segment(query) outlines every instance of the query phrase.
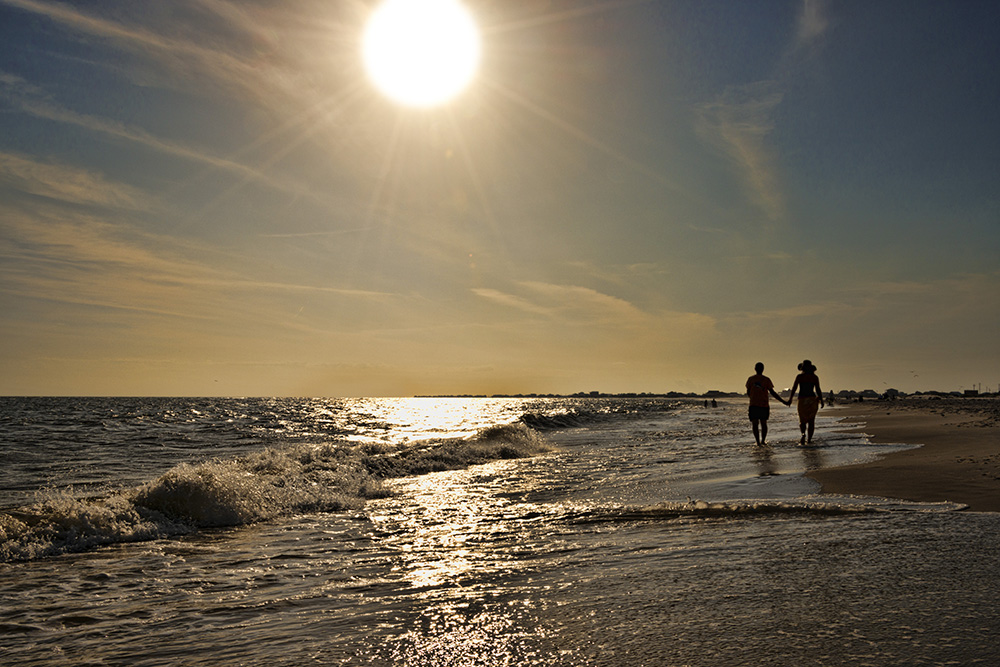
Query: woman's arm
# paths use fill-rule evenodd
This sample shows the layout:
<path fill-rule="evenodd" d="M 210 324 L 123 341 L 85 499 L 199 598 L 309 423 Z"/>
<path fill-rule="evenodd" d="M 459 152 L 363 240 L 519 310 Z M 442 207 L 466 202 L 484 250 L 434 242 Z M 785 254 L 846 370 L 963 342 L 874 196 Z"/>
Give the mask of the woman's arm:
<path fill-rule="evenodd" d="M 799 378 L 797 375 L 796 377 L 788 400 L 790 404 L 794 397 L 796 391 L 799 385 Z"/>
<path fill-rule="evenodd" d="M 824 403 L 823 394 L 820 385 L 818 376 L 816 376 L 816 385 L 815 385 L 817 396 L 819 397 L 819 401 L 820 407 L 824 407 Z"/>

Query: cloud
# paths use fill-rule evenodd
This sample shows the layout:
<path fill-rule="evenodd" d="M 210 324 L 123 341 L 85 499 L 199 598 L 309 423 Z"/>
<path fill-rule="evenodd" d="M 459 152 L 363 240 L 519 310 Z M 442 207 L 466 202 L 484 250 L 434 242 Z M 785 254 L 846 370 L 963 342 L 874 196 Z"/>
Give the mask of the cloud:
<path fill-rule="evenodd" d="M 786 213 L 786 200 L 779 172 L 776 151 L 768 140 L 775 127 L 775 111 L 783 101 L 788 81 L 800 73 L 802 64 L 810 59 L 822 44 L 830 25 L 826 0 L 803 0 L 797 19 L 793 38 L 776 63 L 770 78 L 728 87 L 714 100 L 699 107 L 699 133 L 710 144 L 715 146 L 728 156 L 736 172 L 757 204 L 772 222 L 780 221 Z"/>
<path fill-rule="evenodd" d="M 16 92 L 11 96 L 22 111 L 36 117 L 61 123 L 73 125 L 89 130 L 129 141 L 162 153 L 202 163 L 231 172 L 255 181 L 270 183 L 270 179 L 262 174 L 246 166 L 220 158 L 215 157 L 198 150 L 158 138 L 140 129 L 131 128 L 121 123 L 82 114 L 38 100 L 28 99 Z"/>
<path fill-rule="evenodd" d="M 518 284 L 523 294 L 516 295 L 489 288 L 476 288 L 471 291 L 477 295 L 505 306 L 535 315 L 577 323 L 611 323 L 622 324 L 640 322 L 648 317 L 628 301 L 585 287 L 526 281 Z"/>
<path fill-rule="evenodd" d="M 331 203 L 327 198 L 302 185 L 230 159 L 219 157 L 187 145 L 157 137 L 139 128 L 131 127 L 117 121 L 81 114 L 36 98 L 37 89 L 27 85 L 18 77 L 8 74 L 0 77 L 0 90 L 23 112 L 38 118 L 75 126 L 130 142 L 156 152 L 202 164 L 237 176 L 244 182 L 253 182 L 283 192 L 315 200 L 324 205 Z"/>
<path fill-rule="evenodd" d="M 58 308 L 59 304 L 88 306 L 167 316 L 175 319 L 216 321 L 228 328 L 241 321 L 257 322 L 264 313 L 282 309 L 289 296 L 346 298 L 352 303 L 384 303 L 394 296 L 388 293 L 318 284 L 301 284 L 243 276 L 239 269 L 245 262 L 218 255 L 209 248 L 143 230 L 127 217 L 130 211 L 96 213 L 36 202 L 28 212 L 10 203 L 0 203 L 0 294 Z M 116 192 L 117 185 L 102 180 L 103 192 Z"/>
<path fill-rule="evenodd" d="M 981 336 L 984 322 L 993 322 L 1000 326 L 1000 272 L 951 276 L 937 280 L 915 281 L 874 281 L 838 289 L 834 298 L 757 312 L 735 314 L 725 319 L 725 327 L 732 331 L 795 331 L 798 339 L 823 341 L 825 345 L 840 345 L 865 340 L 882 342 L 886 340 L 895 341 L 894 346 L 903 347 L 923 338 L 935 335 L 942 343 L 963 336 Z"/>
<path fill-rule="evenodd" d="M 827 31 L 830 23 L 827 14 L 827 0 L 804 0 L 799 14 L 795 40 L 793 48 L 797 51 L 815 46 Z"/>
<path fill-rule="evenodd" d="M 311 104 L 328 98 L 327 83 L 339 88 L 351 77 L 349 63 L 356 61 L 357 34 L 366 12 L 366 4 L 356 0 L 343 0 L 337 3 L 305 0 L 277 5 L 264 2 L 227 2 L 223 0 L 174 0 L 167 11 L 156 5 L 132 5 L 117 8 L 114 17 L 98 15 L 100 8 L 88 4 L 86 12 L 70 5 L 34 0 L 0 0 L 4 4 L 45 17 L 62 28 L 136 55 L 125 72 L 145 86 L 153 79 L 155 84 L 214 94 L 221 90 L 244 100 L 266 101 L 270 106 L 310 98 Z M 321 99 L 312 94 L 319 90 L 324 91 Z"/>
<path fill-rule="evenodd" d="M 763 211 L 771 221 L 779 221 L 785 213 L 785 199 L 776 170 L 773 150 L 766 140 L 774 128 L 774 110 L 782 103 L 783 95 L 775 81 L 760 81 L 755 83 L 727 88 L 718 99 L 700 107 L 698 130 L 702 137 L 729 157 L 738 175 Z"/>
<path fill-rule="evenodd" d="M 548 308 L 532 302 L 524 298 L 490 288 L 473 288 L 471 291 L 478 296 L 504 306 L 525 312 L 530 314 L 547 316 L 552 314 Z"/>
<path fill-rule="evenodd" d="M 213 79 L 219 81 L 242 82 L 252 77 L 254 71 L 252 62 L 229 53 L 215 49 L 209 49 L 188 39 L 169 36 L 168 24 L 162 22 L 157 31 L 110 20 L 83 12 L 69 5 L 29 0 L 0 0 L 4 4 L 42 16 L 67 29 L 101 39 L 141 55 L 170 65 L 175 71 L 200 72 L 211 73 Z"/>
<path fill-rule="evenodd" d="M 646 319 L 646 315 L 638 308 L 626 300 L 585 287 L 561 285 L 539 282 L 525 282 L 521 285 L 534 295 L 553 312 L 572 319 L 619 323 L 634 322 Z"/>
<path fill-rule="evenodd" d="M 119 183 L 109 182 L 102 173 L 50 162 L 41 162 L 30 157 L 11 153 L 0 152 L 0 184 L 30 194 L 79 205 L 89 205 L 138 211 L 147 209 L 151 206 L 150 198 L 138 189 Z"/>

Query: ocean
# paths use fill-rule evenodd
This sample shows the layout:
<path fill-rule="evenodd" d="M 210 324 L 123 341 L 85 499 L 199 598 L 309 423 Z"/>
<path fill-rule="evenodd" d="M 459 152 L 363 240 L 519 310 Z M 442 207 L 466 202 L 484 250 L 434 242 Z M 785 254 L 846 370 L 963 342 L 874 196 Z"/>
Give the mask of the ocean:
<path fill-rule="evenodd" d="M 715 409 L 696 399 L 588 398 L 221 399 L 217 398 L 0 398 L 0 663 L 7 665 L 260 665 L 579 666 L 872 665 L 1000 665 L 1000 612 L 995 600 L 1000 571 L 1000 515 L 962 511 L 962 506 L 822 495 L 804 471 L 863 460 L 903 446 L 871 443 L 861 429 L 840 424 L 835 408 L 820 412 L 814 445 L 800 448 L 794 409 L 773 406 L 768 448 L 755 448 L 743 400 L 722 400 Z"/>

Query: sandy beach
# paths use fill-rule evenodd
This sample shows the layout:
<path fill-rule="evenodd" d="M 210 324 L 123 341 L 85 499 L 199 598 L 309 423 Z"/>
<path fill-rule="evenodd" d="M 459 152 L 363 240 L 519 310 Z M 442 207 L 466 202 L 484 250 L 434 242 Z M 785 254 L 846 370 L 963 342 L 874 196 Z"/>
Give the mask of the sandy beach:
<path fill-rule="evenodd" d="M 827 416 L 836 413 L 847 417 L 846 426 L 854 425 L 879 443 L 903 443 L 922 446 L 889 454 L 873 462 L 811 472 L 807 475 L 821 483 L 823 493 L 874 496 L 924 502 L 950 501 L 965 504 L 972 511 L 1000 512 L 1000 400 L 993 398 L 909 398 L 896 401 L 859 403 L 825 409 Z"/>

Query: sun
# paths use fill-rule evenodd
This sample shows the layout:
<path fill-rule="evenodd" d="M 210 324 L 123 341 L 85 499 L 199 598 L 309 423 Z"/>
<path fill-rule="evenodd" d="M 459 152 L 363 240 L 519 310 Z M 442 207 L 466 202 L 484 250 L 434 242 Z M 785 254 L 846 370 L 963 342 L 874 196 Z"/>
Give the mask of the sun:
<path fill-rule="evenodd" d="M 391 99 L 408 106 L 427 108 L 443 104 L 452 99 L 470 83 L 478 68 L 481 47 L 478 27 L 467 9 L 457 0 L 385 0 L 371 15 L 363 35 L 363 59 L 369 76 L 376 87 Z"/>

